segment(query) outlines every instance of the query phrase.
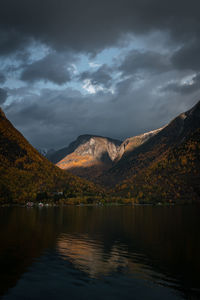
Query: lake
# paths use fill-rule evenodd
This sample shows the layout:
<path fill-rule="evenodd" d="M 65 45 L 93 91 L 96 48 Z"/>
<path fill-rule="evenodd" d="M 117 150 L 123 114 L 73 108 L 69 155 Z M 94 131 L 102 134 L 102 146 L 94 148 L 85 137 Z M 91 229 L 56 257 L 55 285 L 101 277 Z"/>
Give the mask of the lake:
<path fill-rule="evenodd" d="M 8 300 L 15 299 L 71 299 L 173 299 L 200 299 L 200 227 L 199 206 L 186 206 L 157 207 L 145 206 L 97 207 L 56 207 L 26 208 L 20 207 L 0 208 L 0 298 Z"/>

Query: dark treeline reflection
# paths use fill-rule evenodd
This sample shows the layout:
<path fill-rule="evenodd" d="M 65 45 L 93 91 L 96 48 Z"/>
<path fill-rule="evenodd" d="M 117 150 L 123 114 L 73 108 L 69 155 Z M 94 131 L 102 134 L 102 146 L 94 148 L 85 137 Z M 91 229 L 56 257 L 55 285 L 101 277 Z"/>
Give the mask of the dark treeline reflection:
<path fill-rule="evenodd" d="M 53 208 L 0 208 L 0 295 L 4 294 L 10 288 L 15 286 L 23 274 L 29 273 L 29 268 L 36 260 L 45 255 L 46 251 L 50 251 L 56 257 L 64 262 L 68 262 L 76 269 L 92 280 L 100 280 L 104 277 L 116 274 L 124 274 L 129 278 L 140 278 L 175 289 L 183 299 L 199 299 L 200 279 L 199 273 L 200 267 L 200 240 L 199 233 L 200 223 L 198 206 L 166 207 L 159 207 L 142 206 L 138 207 L 75 207 Z"/>
<path fill-rule="evenodd" d="M 34 258 L 39 257 L 44 250 L 45 249 L 52 246 L 56 238 L 55 226 L 56 218 L 56 211 L 50 210 L 41 210 L 11 207 L 13 208 L 4 208 L 0 209 L 0 295 L 10 287 L 14 286 L 16 282 L 25 271 L 28 266 L 33 262 Z"/>

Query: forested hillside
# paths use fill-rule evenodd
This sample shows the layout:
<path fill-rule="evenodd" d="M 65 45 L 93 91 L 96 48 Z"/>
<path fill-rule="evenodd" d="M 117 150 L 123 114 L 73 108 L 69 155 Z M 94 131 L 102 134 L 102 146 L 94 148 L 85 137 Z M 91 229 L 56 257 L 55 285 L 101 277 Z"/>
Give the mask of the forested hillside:
<path fill-rule="evenodd" d="M 62 192 L 64 191 L 66 195 L 75 196 L 86 195 L 95 195 L 101 193 L 101 189 L 97 187 L 92 183 L 61 170 L 39 154 L 37 150 L 32 147 L 19 131 L 18 132 L 7 119 L 2 110 L 0 112 L 0 202 L 33 200 L 37 199 L 39 193 L 40 194 Z"/>
<path fill-rule="evenodd" d="M 166 126 L 155 135 L 151 137 L 145 142 L 138 147 L 129 152 L 124 156 L 111 168 L 106 172 L 99 178 L 99 182 L 103 184 L 111 187 L 116 184 L 122 181 L 131 177 L 144 169 L 145 170 L 152 164 L 163 158 L 164 155 L 170 150 L 174 148 L 178 147 L 198 129 L 200 128 L 200 101 L 194 107 L 186 112 L 179 115 Z"/>
<path fill-rule="evenodd" d="M 137 175 L 132 176 L 116 186 L 115 193 L 120 196 L 132 198 L 132 202 L 173 202 L 188 203 L 196 201 L 200 202 L 200 128 L 184 140 L 184 142 L 170 150 L 149 166 L 136 174 Z"/>

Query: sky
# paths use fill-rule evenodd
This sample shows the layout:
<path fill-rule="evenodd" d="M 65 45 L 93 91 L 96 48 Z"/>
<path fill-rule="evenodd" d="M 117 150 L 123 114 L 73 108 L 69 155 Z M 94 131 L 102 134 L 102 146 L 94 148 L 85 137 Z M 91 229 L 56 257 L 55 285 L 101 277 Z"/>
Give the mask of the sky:
<path fill-rule="evenodd" d="M 106 136 L 122 140 L 128 137 L 159 128 L 166 124 L 180 113 L 189 109 L 200 99 L 200 0 L 170 0 L 166 1 L 156 0 L 6 0 L 0 0 L 0 105 L 9 119 L 14 125 L 29 141 L 35 147 L 43 149 L 58 149 L 67 145 L 78 136 L 82 134 L 90 134 Z"/>

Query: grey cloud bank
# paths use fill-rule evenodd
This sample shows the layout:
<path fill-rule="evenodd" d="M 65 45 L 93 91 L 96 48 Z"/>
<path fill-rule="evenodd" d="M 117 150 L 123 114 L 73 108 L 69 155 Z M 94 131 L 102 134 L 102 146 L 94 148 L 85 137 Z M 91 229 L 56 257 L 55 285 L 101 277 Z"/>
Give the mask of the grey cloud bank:
<path fill-rule="evenodd" d="M 197 40 L 200 26 L 199 23 L 199 1 L 195 0 L 188 1 L 172 0 L 165 2 L 158 0 L 120 0 L 116 1 L 112 0 L 108 1 L 88 0 L 84 1 L 80 0 L 56 0 L 48 0 L 44 1 L 36 0 L 22 0 L 16 1 L 8 0 L 1 4 L 0 17 L 2 52 L 5 54 L 12 50 L 16 51 L 32 38 L 39 40 L 52 46 L 59 50 L 69 48 L 79 51 L 86 51 L 93 52 L 112 45 L 124 34 L 134 32 L 138 34 L 144 34 L 153 30 L 163 30 L 169 31 L 172 39 L 184 42 L 189 39 Z M 6 31 L 7 35 L 3 35 Z M 8 38 L 12 35 L 12 39 Z"/>

